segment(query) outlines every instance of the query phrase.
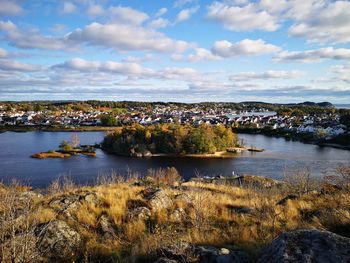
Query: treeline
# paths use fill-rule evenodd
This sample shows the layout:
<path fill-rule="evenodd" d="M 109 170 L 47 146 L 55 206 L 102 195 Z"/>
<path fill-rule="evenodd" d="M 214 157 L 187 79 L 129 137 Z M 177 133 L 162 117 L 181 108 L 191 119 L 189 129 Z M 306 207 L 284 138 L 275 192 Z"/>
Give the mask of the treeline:
<path fill-rule="evenodd" d="M 188 125 L 165 124 L 161 125 L 144 126 L 136 125 L 127 126 L 107 135 L 103 140 L 102 147 L 114 153 L 128 156 L 140 153 L 144 154 L 145 152 L 152 153 L 177 154 L 197 154 L 214 153 L 218 151 L 224 151 L 229 147 L 237 146 L 237 138 L 230 128 L 220 125 L 216 126 L 202 125 L 195 127 Z"/>

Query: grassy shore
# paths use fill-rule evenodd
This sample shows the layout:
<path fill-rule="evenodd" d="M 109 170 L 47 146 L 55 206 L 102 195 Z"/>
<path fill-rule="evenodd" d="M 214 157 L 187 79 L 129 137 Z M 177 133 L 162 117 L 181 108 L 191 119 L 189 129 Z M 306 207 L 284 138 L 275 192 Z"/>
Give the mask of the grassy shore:
<path fill-rule="evenodd" d="M 14 218 L 2 218 L 1 224 L 9 224 L 15 228 L 21 228 L 24 212 L 30 227 L 44 226 L 59 222 L 69 229 L 67 236 L 79 236 L 79 247 L 70 254 L 68 261 L 93 262 L 153 262 L 166 247 L 177 246 L 182 242 L 194 245 L 209 245 L 217 247 L 235 247 L 243 250 L 255 261 L 275 237 L 286 231 L 302 228 L 327 230 L 350 237 L 350 168 L 336 174 L 333 181 L 314 182 L 304 174 L 297 173 L 286 182 L 279 182 L 266 178 L 247 176 L 231 179 L 219 178 L 197 179 L 182 183 L 175 168 L 150 170 L 148 177 L 143 178 L 133 177 L 126 179 L 114 176 L 102 178 L 96 186 L 86 186 L 78 187 L 68 180 L 63 184 L 57 181 L 39 195 L 27 188 L 16 186 L 0 186 L 0 210 L 7 216 L 6 209 L 16 209 L 17 222 Z M 50 250 L 42 254 L 38 253 L 36 262 L 47 262 Z M 66 244 L 73 250 L 74 245 L 67 239 Z M 15 196 L 10 203 L 8 196 Z M 7 235 L 0 232 L 0 238 Z M 41 243 L 40 239 L 33 244 Z M 33 239 L 37 238 L 37 234 L 33 235 Z M 20 238 L 14 235 L 13 239 Z M 4 242 L 0 244 L 13 244 Z"/>

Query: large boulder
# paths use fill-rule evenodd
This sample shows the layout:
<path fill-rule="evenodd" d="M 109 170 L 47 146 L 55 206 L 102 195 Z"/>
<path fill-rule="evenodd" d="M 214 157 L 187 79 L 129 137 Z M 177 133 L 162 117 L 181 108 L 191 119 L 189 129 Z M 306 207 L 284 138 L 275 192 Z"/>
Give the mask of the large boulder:
<path fill-rule="evenodd" d="M 327 231 L 311 230 L 297 230 L 282 234 L 276 239 L 272 243 L 263 254 L 259 261 L 261 263 L 312 263 L 346 263 L 350 262 L 350 238 L 343 237 Z"/>
<path fill-rule="evenodd" d="M 170 207 L 173 203 L 172 199 L 169 196 L 164 190 L 157 188 L 149 188 L 142 191 L 142 194 L 145 199 L 148 203 L 149 208 L 153 211 L 158 211 Z"/>
<path fill-rule="evenodd" d="M 57 261 L 67 261 L 72 260 L 77 257 L 81 248 L 82 244 L 82 239 L 79 233 L 66 224 L 68 223 L 58 220 L 57 221 L 53 221 L 42 227 L 38 232 L 39 238 L 37 244 L 39 251 L 46 257 L 52 260 Z"/>

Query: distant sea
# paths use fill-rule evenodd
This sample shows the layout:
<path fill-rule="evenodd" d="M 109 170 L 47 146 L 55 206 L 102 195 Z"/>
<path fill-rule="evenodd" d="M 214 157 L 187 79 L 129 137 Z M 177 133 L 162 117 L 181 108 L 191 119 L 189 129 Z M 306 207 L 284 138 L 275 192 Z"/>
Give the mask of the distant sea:
<path fill-rule="evenodd" d="M 334 104 L 336 108 L 341 109 L 339 108 L 350 109 L 350 104 Z"/>

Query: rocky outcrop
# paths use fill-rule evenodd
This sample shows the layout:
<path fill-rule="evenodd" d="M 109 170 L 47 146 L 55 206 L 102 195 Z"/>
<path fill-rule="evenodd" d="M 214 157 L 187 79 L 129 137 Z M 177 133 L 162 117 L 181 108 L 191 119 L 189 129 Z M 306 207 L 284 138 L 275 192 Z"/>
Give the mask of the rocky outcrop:
<path fill-rule="evenodd" d="M 129 219 L 146 220 L 150 218 L 151 216 L 151 211 L 146 207 L 139 207 L 134 209 L 130 212 L 129 213 Z"/>
<path fill-rule="evenodd" d="M 116 233 L 114 227 L 114 225 L 112 221 L 107 215 L 103 214 L 100 218 L 98 224 L 98 229 L 105 239 L 111 239 L 116 237 Z"/>
<path fill-rule="evenodd" d="M 66 224 L 66 222 L 57 220 L 58 221 L 53 221 L 42 227 L 39 232 L 39 239 L 37 243 L 38 250 L 46 257 L 54 261 L 67 260 L 76 258 L 82 245 L 82 239 L 79 233 Z"/>
<path fill-rule="evenodd" d="M 199 246 L 194 248 L 195 254 L 199 255 L 198 256 L 198 262 L 205 263 L 248 263 L 252 262 L 248 255 L 243 251 L 239 249 L 235 249 L 219 248 L 208 246 Z"/>
<path fill-rule="evenodd" d="M 281 235 L 276 239 L 272 243 L 263 254 L 258 263 L 309 263 L 313 262 L 318 263 L 346 263 L 350 262 L 350 239 L 335 234 L 327 231 L 311 230 L 298 230 L 296 231 L 288 232 Z"/>
<path fill-rule="evenodd" d="M 251 263 L 252 261 L 246 253 L 240 249 L 236 248 L 219 248 L 211 246 L 201 246 L 191 245 L 185 242 L 183 242 L 174 247 L 166 247 L 161 249 L 159 255 L 161 256 L 154 262 L 157 263 L 163 262 L 166 263 L 170 263 L 179 262 L 183 263 L 188 262 L 213 263 Z"/>
<path fill-rule="evenodd" d="M 141 192 L 144 198 L 148 203 L 149 208 L 153 211 L 157 211 L 168 208 L 169 207 L 173 204 L 172 200 L 164 190 L 157 188 L 148 188 Z"/>
<path fill-rule="evenodd" d="M 63 214 L 68 217 L 71 217 L 71 212 L 78 209 L 84 201 L 97 206 L 99 204 L 99 200 L 95 192 L 86 192 L 84 193 L 74 194 L 59 196 L 57 196 L 50 200 L 49 205 L 59 212 Z"/>
<path fill-rule="evenodd" d="M 185 210 L 182 208 L 178 208 L 176 209 L 169 215 L 169 219 L 173 222 L 182 222 L 187 219 L 187 215 Z"/>

